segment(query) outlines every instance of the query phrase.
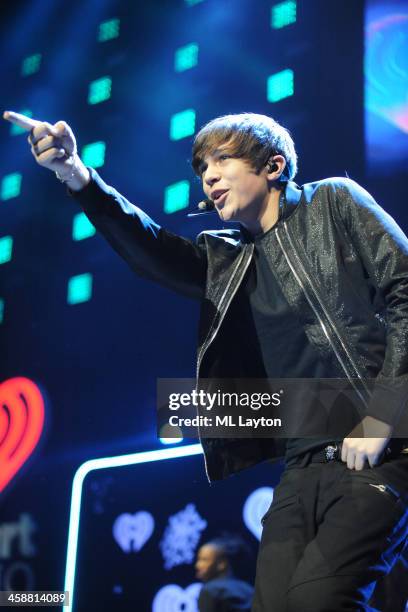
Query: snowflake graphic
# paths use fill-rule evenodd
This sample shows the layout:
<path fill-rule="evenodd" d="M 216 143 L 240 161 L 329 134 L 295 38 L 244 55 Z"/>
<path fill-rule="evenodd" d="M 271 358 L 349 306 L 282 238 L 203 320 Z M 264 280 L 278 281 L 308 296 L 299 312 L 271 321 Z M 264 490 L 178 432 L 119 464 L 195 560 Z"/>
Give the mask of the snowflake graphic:
<path fill-rule="evenodd" d="M 207 522 L 198 513 L 194 504 L 188 504 L 185 508 L 169 518 L 169 523 L 165 530 L 160 546 L 165 563 L 164 567 L 168 570 L 180 564 L 193 562 L 196 547 L 201 536 L 201 531 L 206 528 Z"/>

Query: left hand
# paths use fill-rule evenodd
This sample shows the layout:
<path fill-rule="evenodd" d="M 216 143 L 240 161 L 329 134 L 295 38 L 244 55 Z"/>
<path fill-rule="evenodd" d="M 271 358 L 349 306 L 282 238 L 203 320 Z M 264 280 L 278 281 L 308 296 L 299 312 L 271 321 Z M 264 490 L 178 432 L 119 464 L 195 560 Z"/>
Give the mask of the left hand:
<path fill-rule="evenodd" d="M 341 459 L 343 462 L 347 462 L 348 469 L 354 469 L 357 471 L 364 469 L 367 460 L 370 467 L 374 467 L 378 462 L 390 439 L 392 432 L 391 426 L 370 416 L 366 416 L 358 426 L 350 433 L 350 437 L 343 439 Z M 363 433 L 364 437 L 354 437 L 358 433 Z"/>

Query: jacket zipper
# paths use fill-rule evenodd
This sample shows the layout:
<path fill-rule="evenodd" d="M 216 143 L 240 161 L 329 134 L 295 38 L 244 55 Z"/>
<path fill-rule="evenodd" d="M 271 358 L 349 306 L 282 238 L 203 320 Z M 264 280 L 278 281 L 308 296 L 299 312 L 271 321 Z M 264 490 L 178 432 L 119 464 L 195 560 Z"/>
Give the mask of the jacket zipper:
<path fill-rule="evenodd" d="M 252 259 L 253 248 L 251 254 L 243 269 L 235 288 L 228 300 L 222 314 L 221 315 L 217 326 L 215 326 L 216 315 L 215 315 L 206 339 L 197 358 L 196 373 L 196 390 L 199 380 L 199 371 L 202 360 L 205 353 L 214 340 L 222 323 L 229 306 L 239 287 Z M 235 276 L 242 261 L 245 256 L 245 251 L 244 249 L 242 255 L 239 259 L 233 271 L 219 302 L 219 308 L 221 309 L 222 302 L 225 298 Z M 207 461 L 205 453 L 203 453 L 205 470 L 208 482 L 212 482 L 211 481 L 208 471 Z M 200 430 L 198 426 L 199 441 L 201 442 Z"/>
<path fill-rule="evenodd" d="M 291 261 L 289 256 L 282 243 L 278 228 L 277 227 L 276 232 L 277 239 L 287 262 L 294 276 L 305 295 L 309 304 L 313 310 L 333 350 L 348 379 L 352 384 L 366 407 L 367 401 L 355 384 L 349 373 L 348 369 L 332 340 L 326 325 L 322 319 L 301 279 L 297 273 L 295 268 Z M 284 220 L 283 226 L 290 245 L 297 260 L 299 267 L 302 271 L 313 293 L 315 298 L 320 305 L 333 331 L 337 337 L 357 376 L 362 383 L 367 392 L 367 389 L 361 375 L 348 350 L 336 327 L 322 301 L 320 300 L 312 281 L 301 261 L 300 257 L 294 247 L 286 222 Z"/>
<path fill-rule="evenodd" d="M 211 326 L 197 359 L 196 372 L 196 378 L 198 379 L 201 362 L 205 352 L 212 343 L 216 336 L 231 302 L 236 293 L 249 266 L 251 259 L 252 261 L 253 249 L 243 269 L 236 287 L 227 301 L 225 309 L 221 315 L 217 326 L 215 326 L 216 315 L 215 315 Z M 239 259 L 233 271 L 219 302 L 219 310 L 221 310 L 222 303 L 229 289 L 242 260 L 245 256 L 245 251 L 243 251 L 242 255 Z M 213 335 L 208 339 L 211 334 Z"/>
<path fill-rule="evenodd" d="M 371 486 L 374 488 L 378 489 L 381 493 L 385 494 L 389 497 L 395 501 L 400 499 L 400 496 L 398 492 L 392 487 L 388 485 L 384 484 L 377 484 L 369 483 L 369 486 Z"/>

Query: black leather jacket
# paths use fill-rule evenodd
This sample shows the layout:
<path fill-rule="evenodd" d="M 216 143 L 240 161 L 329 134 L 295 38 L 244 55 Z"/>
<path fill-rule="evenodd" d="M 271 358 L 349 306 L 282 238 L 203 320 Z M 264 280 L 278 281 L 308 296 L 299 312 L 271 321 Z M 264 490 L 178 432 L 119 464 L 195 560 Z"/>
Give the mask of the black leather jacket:
<path fill-rule="evenodd" d="M 393 220 L 362 187 L 347 178 L 332 178 L 299 186 L 289 181 L 282 192 L 280 218 L 273 230 L 269 232 L 266 250 L 276 277 L 291 308 L 302 324 L 309 340 L 328 364 L 333 377 L 356 379 L 376 379 L 374 392 L 370 393 L 362 381 L 360 392 L 367 407 L 367 414 L 393 425 L 400 423 L 407 397 L 408 359 L 408 239 Z M 234 354 L 235 377 L 245 376 L 245 372 L 239 370 L 239 351 L 222 337 L 230 306 L 250 263 L 255 248 L 250 236 L 239 230 L 206 231 L 199 235 L 196 243 L 168 232 L 106 183 L 91 169 L 92 181 L 80 192 L 73 193 L 90 220 L 135 272 L 202 303 L 196 373 L 198 378 L 225 378 L 228 355 Z M 282 453 L 282 440 L 234 439 L 202 439 L 209 480 L 220 479 L 265 459 L 278 458 Z M 207 358 L 216 342 L 217 350 Z"/>

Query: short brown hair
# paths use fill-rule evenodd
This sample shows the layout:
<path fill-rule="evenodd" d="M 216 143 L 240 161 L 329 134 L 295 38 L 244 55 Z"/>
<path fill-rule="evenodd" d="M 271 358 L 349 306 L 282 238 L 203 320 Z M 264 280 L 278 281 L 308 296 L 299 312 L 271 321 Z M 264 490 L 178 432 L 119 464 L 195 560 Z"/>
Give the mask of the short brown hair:
<path fill-rule="evenodd" d="M 272 118 L 265 115 L 250 113 L 223 115 L 212 120 L 202 127 L 194 139 L 192 154 L 192 166 L 196 175 L 201 176 L 200 167 L 204 159 L 222 144 L 229 144 L 233 155 L 245 159 L 259 172 L 266 164 L 271 156 L 279 154 L 285 158 L 286 166 L 282 178 L 291 181 L 297 172 L 297 156 L 292 138 L 289 131 Z"/>

